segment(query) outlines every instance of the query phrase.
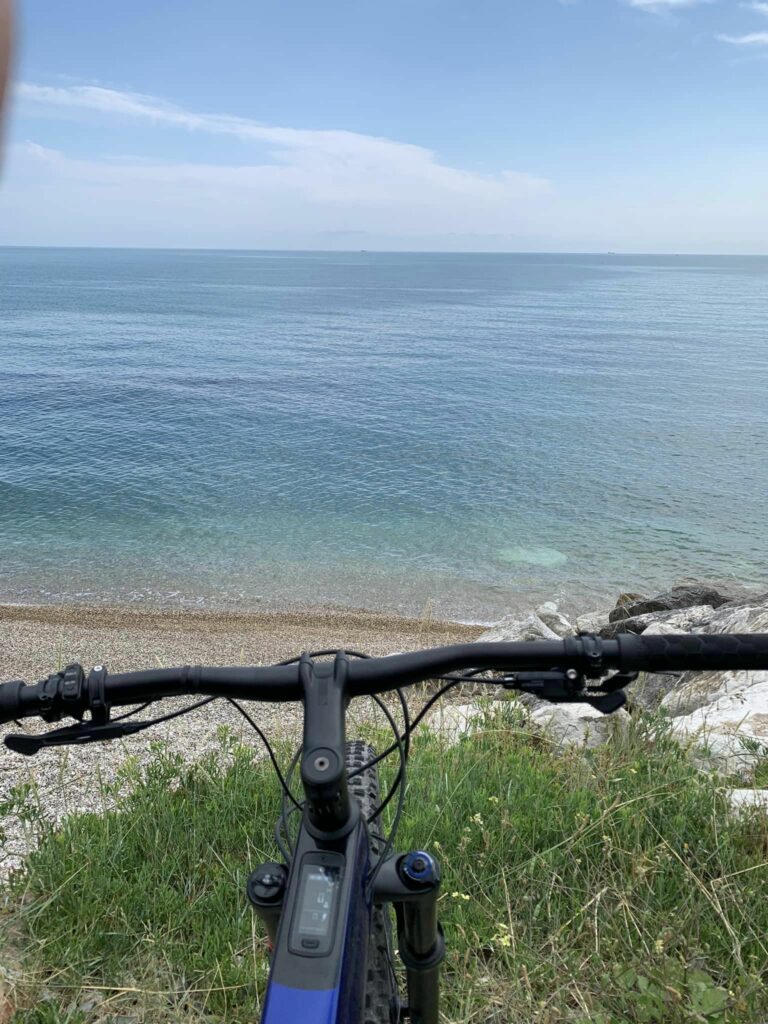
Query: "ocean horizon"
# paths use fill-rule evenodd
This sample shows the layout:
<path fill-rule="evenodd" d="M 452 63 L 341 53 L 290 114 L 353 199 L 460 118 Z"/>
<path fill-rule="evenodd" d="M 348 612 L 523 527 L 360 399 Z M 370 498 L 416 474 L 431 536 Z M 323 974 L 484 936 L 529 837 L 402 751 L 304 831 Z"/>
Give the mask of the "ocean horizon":
<path fill-rule="evenodd" d="M 550 599 L 572 610 L 601 606 L 623 589 L 654 591 L 684 577 L 726 577 L 757 585 L 765 581 L 766 487 L 768 483 L 768 256 L 487 253 L 4 247 L 0 260 L 0 600 L 13 603 L 85 602 L 215 608 L 348 607 L 485 622 Z"/>

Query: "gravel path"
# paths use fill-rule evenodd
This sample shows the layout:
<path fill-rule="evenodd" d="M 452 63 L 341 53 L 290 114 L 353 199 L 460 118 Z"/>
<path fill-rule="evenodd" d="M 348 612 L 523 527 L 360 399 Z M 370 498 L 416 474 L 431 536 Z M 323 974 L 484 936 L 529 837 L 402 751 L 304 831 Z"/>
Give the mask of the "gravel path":
<path fill-rule="evenodd" d="M 4 656 L 3 678 L 21 678 L 32 682 L 73 661 L 88 667 L 101 662 L 113 671 L 185 664 L 233 665 L 273 663 L 308 650 L 341 647 L 378 655 L 474 639 L 482 628 L 342 610 L 271 613 L 179 612 L 83 606 L 0 607 L 0 648 Z M 80 748 L 56 748 L 27 759 L 0 746 L 0 801 L 6 798 L 12 788 L 28 782 L 35 782 L 45 817 L 56 820 L 71 812 L 104 809 L 99 782 L 112 782 L 118 767 L 130 756 L 144 763 L 151 757 L 151 744 L 161 739 L 187 760 L 194 760 L 219 745 L 217 733 L 222 724 L 262 753 L 261 743 L 231 704 L 219 700 L 195 712 L 131 738 Z M 299 706 L 263 704 L 250 706 L 254 717 L 270 738 L 298 738 L 301 723 Z M 0 877 L 19 864 L 34 838 L 16 815 L 1 819 Z M 162 702 L 163 712 L 190 702 L 187 698 Z M 28 721 L 23 729 L 37 732 L 54 727 Z M 356 715 L 366 716 L 368 703 L 360 701 Z"/>

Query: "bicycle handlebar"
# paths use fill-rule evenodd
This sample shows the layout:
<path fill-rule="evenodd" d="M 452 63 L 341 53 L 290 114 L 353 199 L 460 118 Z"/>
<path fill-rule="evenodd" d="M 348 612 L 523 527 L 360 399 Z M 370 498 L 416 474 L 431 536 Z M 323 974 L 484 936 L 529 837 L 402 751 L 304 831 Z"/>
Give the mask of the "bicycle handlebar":
<path fill-rule="evenodd" d="M 347 692 L 350 697 L 372 695 L 466 669 L 499 670 L 510 672 L 572 670 L 581 678 L 599 679 L 614 669 L 620 673 L 768 669 L 768 634 L 748 634 L 641 636 L 622 634 L 610 641 L 590 634 L 554 641 L 477 643 L 440 647 L 407 654 L 348 661 Z M 100 665 L 85 676 L 77 665 L 30 686 L 19 680 L 0 685 L 0 725 L 24 717 L 40 716 L 51 722 L 66 714 L 79 719 L 89 709 L 93 714 L 112 705 L 139 704 L 172 696 L 201 695 L 274 702 L 303 700 L 298 663 L 268 667 L 179 667 L 108 675 Z"/>

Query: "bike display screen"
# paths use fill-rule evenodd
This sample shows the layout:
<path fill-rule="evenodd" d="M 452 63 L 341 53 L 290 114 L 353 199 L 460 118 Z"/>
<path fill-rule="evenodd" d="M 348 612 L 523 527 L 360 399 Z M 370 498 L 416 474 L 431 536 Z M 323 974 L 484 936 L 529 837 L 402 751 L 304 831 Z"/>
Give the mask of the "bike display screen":
<path fill-rule="evenodd" d="M 298 920 L 296 932 L 298 938 L 326 938 L 331 926 L 336 899 L 341 879 L 340 867 L 315 864 L 305 864 L 303 868 Z"/>

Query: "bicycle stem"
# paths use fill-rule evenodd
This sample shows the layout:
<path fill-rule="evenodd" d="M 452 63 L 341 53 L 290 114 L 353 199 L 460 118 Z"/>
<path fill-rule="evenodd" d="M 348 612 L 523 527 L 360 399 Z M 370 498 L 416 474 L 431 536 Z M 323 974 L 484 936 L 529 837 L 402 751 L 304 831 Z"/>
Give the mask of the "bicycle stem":
<path fill-rule="evenodd" d="M 359 816 L 356 803 L 350 800 L 345 762 L 346 741 L 345 730 L 345 716 L 348 703 L 347 685 L 349 657 L 341 650 L 332 662 L 316 662 L 305 652 L 299 661 L 299 677 L 303 692 L 304 718 L 301 776 L 306 799 L 306 813 L 308 829 L 315 838 L 331 839 L 343 837 L 354 828 Z"/>

